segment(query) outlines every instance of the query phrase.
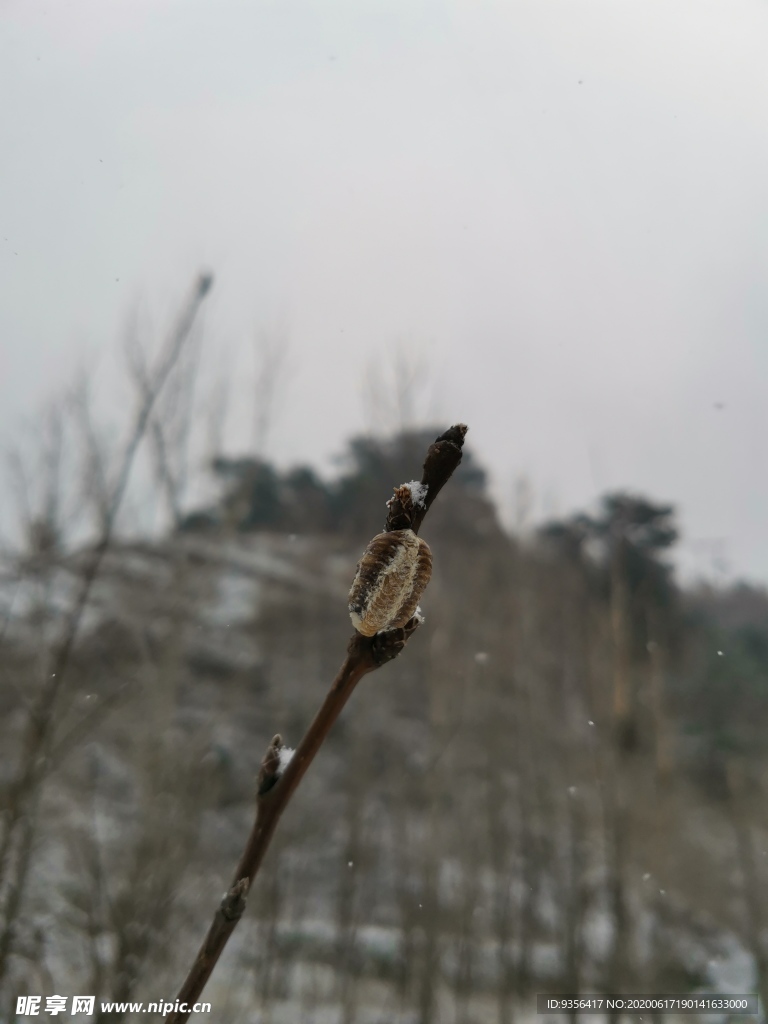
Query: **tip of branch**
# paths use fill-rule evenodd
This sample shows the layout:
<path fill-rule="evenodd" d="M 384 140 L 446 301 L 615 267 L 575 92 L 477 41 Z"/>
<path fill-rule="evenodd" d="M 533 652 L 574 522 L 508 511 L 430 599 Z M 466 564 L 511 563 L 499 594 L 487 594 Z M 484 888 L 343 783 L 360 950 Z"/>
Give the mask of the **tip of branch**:
<path fill-rule="evenodd" d="M 197 294 L 200 299 L 204 298 L 211 289 L 213 285 L 214 279 L 213 274 L 209 272 L 204 272 L 199 275 L 197 283 Z"/>
<path fill-rule="evenodd" d="M 461 462 L 463 445 L 468 428 L 465 424 L 459 423 L 452 426 L 437 438 L 429 447 L 423 467 L 422 477 L 419 484 L 418 501 L 413 500 L 413 484 L 396 488 L 393 498 L 388 502 L 389 512 L 385 527 L 386 531 L 409 528 L 417 532 L 428 510 L 442 488 Z"/>
<path fill-rule="evenodd" d="M 464 439 L 469 428 L 466 424 L 460 423 L 454 425 L 436 439 L 436 443 L 443 441 L 449 441 L 461 448 L 463 445 Z"/>

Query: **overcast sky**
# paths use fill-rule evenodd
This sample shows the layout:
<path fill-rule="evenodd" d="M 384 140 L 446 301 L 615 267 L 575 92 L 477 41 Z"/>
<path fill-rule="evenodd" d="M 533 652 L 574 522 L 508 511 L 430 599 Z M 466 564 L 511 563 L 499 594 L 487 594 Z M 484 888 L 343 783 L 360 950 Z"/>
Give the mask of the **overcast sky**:
<path fill-rule="evenodd" d="M 260 331 L 290 338 L 289 370 L 269 440 L 269 454 L 280 462 L 329 461 L 352 432 L 377 426 L 364 379 L 373 360 L 387 378 L 400 351 L 411 351 L 430 374 L 416 416 L 471 425 L 471 444 L 492 472 L 495 493 L 510 503 L 515 479 L 525 474 L 533 485 L 538 515 L 581 509 L 607 488 L 630 488 L 678 504 L 685 533 L 685 564 L 711 574 L 716 555 L 735 573 L 768 583 L 768 289 L 768 5 L 762 0 L 390 0 L 386 2 L 199 0 L 0 0 L 0 430 L 6 438 L 85 362 L 96 365 L 105 392 L 115 385 L 120 333 L 137 302 L 162 326 L 200 268 L 211 268 L 217 281 L 205 311 L 206 376 L 232 371 L 230 446 L 246 449 L 253 423 L 254 339 Z"/>

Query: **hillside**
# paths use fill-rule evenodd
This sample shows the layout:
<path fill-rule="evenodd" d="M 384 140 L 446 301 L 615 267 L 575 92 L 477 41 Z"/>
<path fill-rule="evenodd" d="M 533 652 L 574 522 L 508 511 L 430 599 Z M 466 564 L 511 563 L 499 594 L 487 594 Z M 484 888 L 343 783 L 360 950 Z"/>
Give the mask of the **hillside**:
<path fill-rule="evenodd" d="M 767 764 L 760 725 L 768 700 L 765 594 L 745 588 L 680 593 L 661 556 L 628 529 L 624 577 L 596 541 L 573 547 L 573 522 L 523 540 L 505 534 L 484 491 L 482 473 L 471 458 L 424 527 L 436 568 L 423 605 L 426 620 L 402 657 L 362 684 L 287 813 L 241 924 L 206 993 L 220 1021 L 509 1021 L 541 991 L 744 991 L 764 982 L 762 905 L 768 845 L 763 787 Z M 388 456 L 366 475 L 361 462 L 332 490 L 315 478 L 313 502 L 298 500 L 287 476 L 274 472 L 271 498 L 250 462 L 222 488 L 222 500 L 158 542 L 112 542 L 91 590 L 74 646 L 40 785 L 29 795 L 20 820 L 34 824 L 28 846 L 10 843 L 7 878 L 23 881 L 22 901 L 7 884 L 2 897 L 15 916 L 3 945 L 5 1008 L 23 991 L 89 992 L 110 1000 L 172 998 L 228 880 L 251 823 L 259 762 L 274 732 L 296 744 L 338 667 L 350 630 L 345 599 L 364 541 L 380 528 L 388 488 L 419 471 Z M 2 639 L 2 772 L 10 798 L 31 702 L 88 560 L 86 549 L 8 560 L 0 593 L 6 624 Z M 665 602 L 643 583 L 652 569 Z M 278 521 L 259 521 L 271 500 Z M 330 525 L 339 502 L 347 512 Z"/>

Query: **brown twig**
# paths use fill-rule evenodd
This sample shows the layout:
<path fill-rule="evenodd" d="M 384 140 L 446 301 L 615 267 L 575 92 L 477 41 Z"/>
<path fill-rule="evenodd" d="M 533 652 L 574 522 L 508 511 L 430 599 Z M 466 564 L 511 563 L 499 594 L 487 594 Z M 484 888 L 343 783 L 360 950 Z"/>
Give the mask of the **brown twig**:
<path fill-rule="evenodd" d="M 55 715 L 72 653 L 92 591 L 104 558 L 112 544 L 114 532 L 139 446 L 143 439 L 156 401 L 174 367 L 189 336 L 202 303 L 212 285 L 212 276 L 202 274 L 197 280 L 154 370 L 152 382 L 143 395 L 103 515 L 98 538 L 87 557 L 75 598 L 66 618 L 61 636 L 50 657 L 49 670 L 37 698 L 31 707 L 22 742 L 21 758 L 17 776 L 8 788 L 4 829 L 0 838 L 0 882 L 6 882 L 10 893 L 3 908 L 4 921 L 0 933 L 0 983 L 5 975 L 12 946 L 15 918 L 18 914 L 31 861 L 29 853 L 32 847 L 35 827 L 34 815 L 23 813 L 43 781 L 53 742 Z M 19 831 L 21 835 L 15 875 L 8 883 L 12 847 Z"/>
<path fill-rule="evenodd" d="M 322 705 L 284 770 L 280 773 L 281 736 L 275 736 L 266 752 L 259 775 L 256 817 L 231 885 L 215 914 L 211 926 L 177 997 L 180 1009 L 167 1018 L 168 1024 L 182 1024 L 187 1021 L 246 905 L 246 897 L 266 853 L 278 822 L 289 801 L 357 684 L 365 675 L 398 656 L 420 621 L 414 617 L 405 626 L 368 637 L 355 633 L 348 645 L 346 657 Z M 426 488 L 423 503 L 413 503 L 409 489 L 399 487 L 390 501 L 386 530 L 410 528 L 417 532 L 428 509 L 461 460 L 466 426 L 459 424 L 449 429 L 430 446 L 424 464 L 421 484 Z"/>

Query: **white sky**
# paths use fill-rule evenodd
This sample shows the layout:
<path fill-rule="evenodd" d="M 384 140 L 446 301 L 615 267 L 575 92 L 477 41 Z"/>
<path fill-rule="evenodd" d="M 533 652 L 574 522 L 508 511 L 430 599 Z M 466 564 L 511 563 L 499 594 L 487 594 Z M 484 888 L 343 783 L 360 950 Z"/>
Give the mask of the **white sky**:
<path fill-rule="evenodd" d="M 0 430 L 6 438 L 84 363 L 97 365 L 105 393 L 119 394 L 116 350 L 128 315 L 139 300 L 162 325 L 202 266 L 217 276 L 205 313 L 208 378 L 226 370 L 232 376 L 230 438 L 252 437 L 253 339 L 260 329 L 290 335 L 289 373 L 268 450 L 280 462 L 329 461 L 351 433 L 375 425 L 363 377 L 373 359 L 389 377 L 398 351 L 409 344 L 430 367 L 431 398 L 420 403 L 431 419 L 469 422 L 472 446 L 492 471 L 496 494 L 509 503 L 515 478 L 526 473 L 538 497 L 538 513 L 564 513 L 586 505 L 605 489 L 627 487 L 678 504 L 686 537 L 685 564 L 710 572 L 715 549 L 735 572 L 768 583 L 768 289 L 768 7 L 763 0 L 391 0 L 383 2 L 200 0 L 0 0 Z"/>

